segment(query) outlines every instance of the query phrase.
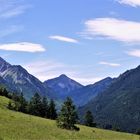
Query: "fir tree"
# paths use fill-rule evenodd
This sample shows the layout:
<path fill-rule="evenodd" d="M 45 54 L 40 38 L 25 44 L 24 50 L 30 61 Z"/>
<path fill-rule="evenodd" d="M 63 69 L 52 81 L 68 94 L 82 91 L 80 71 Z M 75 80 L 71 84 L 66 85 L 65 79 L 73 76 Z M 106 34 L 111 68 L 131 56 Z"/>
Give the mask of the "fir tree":
<path fill-rule="evenodd" d="M 78 119 L 78 116 L 76 110 L 75 105 L 73 105 L 73 100 L 72 102 L 71 98 L 68 97 L 62 106 L 62 108 L 58 117 L 57 122 L 58 127 L 71 130 L 78 130 L 78 129 L 75 125 Z"/>
<path fill-rule="evenodd" d="M 27 102 L 24 97 L 22 92 L 21 95 L 19 97 L 19 101 L 18 101 L 20 105 L 19 106 L 18 111 L 25 113 L 27 112 Z"/>
<path fill-rule="evenodd" d="M 48 114 L 48 118 L 55 120 L 57 118 L 57 114 L 55 106 L 56 106 L 53 100 L 51 99 L 50 103 L 49 104 Z"/>
<path fill-rule="evenodd" d="M 48 101 L 46 97 L 43 97 L 42 102 L 42 106 L 41 115 L 42 117 L 47 118 L 49 117 L 49 108 Z"/>
<path fill-rule="evenodd" d="M 6 88 L 2 87 L 0 87 L 0 95 L 3 96 L 8 97 L 9 99 L 9 94 Z"/>
<path fill-rule="evenodd" d="M 41 116 L 42 105 L 42 101 L 40 95 L 38 93 L 34 93 L 36 94 L 32 97 L 28 106 L 28 110 L 29 114 L 36 115 L 37 116 Z"/>
<path fill-rule="evenodd" d="M 85 124 L 86 126 L 95 127 L 96 125 L 96 123 L 94 123 L 94 119 L 92 114 L 91 111 L 87 111 L 85 117 Z"/>
<path fill-rule="evenodd" d="M 9 94 L 8 92 L 5 87 L 3 90 L 3 93 L 5 97 L 10 97 L 8 96 Z"/>

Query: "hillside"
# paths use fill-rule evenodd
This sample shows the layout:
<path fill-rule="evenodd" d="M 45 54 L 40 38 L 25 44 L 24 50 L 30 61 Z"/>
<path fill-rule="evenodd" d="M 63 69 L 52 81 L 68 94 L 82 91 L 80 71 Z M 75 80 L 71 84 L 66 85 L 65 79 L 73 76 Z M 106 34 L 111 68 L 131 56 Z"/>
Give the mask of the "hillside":
<path fill-rule="evenodd" d="M 47 87 L 44 87 L 43 83 L 38 79 L 29 73 L 28 72 L 28 71 L 21 66 L 19 65 L 12 65 L 7 62 L 2 58 L 0 56 L 0 84 L 5 85 L 10 91 L 19 92 L 23 92 L 24 96 L 28 99 L 32 97 L 35 93 L 36 92 L 37 92 L 42 95 L 40 96 L 45 96 L 50 97 L 52 94 L 54 92 Z"/>
<path fill-rule="evenodd" d="M 137 68 L 130 70 L 127 71 L 119 76 L 106 91 L 99 95 L 94 99 L 92 100 L 87 104 L 83 107 L 79 109 L 80 114 L 82 114 L 87 110 L 91 110 L 96 118 L 96 123 L 97 121 L 100 125 L 104 125 L 111 124 L 111 125 L 119 127 L 121 130 L 129 132 L 136 132 L 136 130 L 140 128 L 139 125 L 140 127 L 140 66 L 137 67 Z"/>
<path fill-rule="evenodd" d="M 92 84 L 85 86 L 84 86 L 70 78 L 63 74 L 58 77 L 53 79 L 48 80 L 44 82 L 44 86 L 48 87 L 54 91 L 53 95 L 57 98 L 56 99 L 63 101 L 67 96 L 72 98 L 76 106 L 82 106 L 89 102 L 90 100 L 94 98 L 99 94 L 101 93 L 108 88 L 111 83 L 115 80 L 109 77 L 108 77 L 93 84 Z"/>
<path fill-rule="evenodd" d="M 115 79 L 113 79 L 109 77 L 106 78 L 95 83 L 90 85 L 85 86 L 77 90 L 75 90 L 70 93 L 69 93 L 71 98 L 73 99 L 74 103 L 78 106 L 82 106 L 86 104 L 92 99 L 93 99 L 98 95 L 100 94 L 108 88 L 113 81 Z"/>
<path fill-rule="evenodd" d="M 138 140 L 139 138 L 139 136 L 131 134 L 122 133 L 110 131 L 103 130 L 99 129 L 91 128 L 83 126 L 78 126 L 80 127 L 80 131 L 78 132 L 63 130 L 56 127 L 55 121 L 53 121 L 41 118 L 28 115 L 21 113 L 8 110 L 6 107 L 9 100 L 7 98 L 3 97 L 0 96 L 0 140 L 26 140 L 24 139 L 31 140 L 62 140 L 66 139 L 71 140 L 69 139 L 85 140 L 90 139 L 95 140 L 93 139 L 108 140 Z"/>

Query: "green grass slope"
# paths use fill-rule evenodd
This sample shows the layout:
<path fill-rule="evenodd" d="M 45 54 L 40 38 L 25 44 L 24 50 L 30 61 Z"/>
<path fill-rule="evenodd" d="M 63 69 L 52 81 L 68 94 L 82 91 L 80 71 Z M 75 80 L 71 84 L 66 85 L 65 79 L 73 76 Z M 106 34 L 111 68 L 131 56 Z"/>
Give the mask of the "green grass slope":
<path fill-rule="evenodd" d="M 139 136 L 131 134 L 121 133 L 117 132 L 109 131 L 93 128 L 91 128 L 83 126 L 78 126 L 80 127 L 80 131 L 78 132 L 65 130 L 57 128 L 56 125 L 55 121 L 45 119 L 28 115 L 22 113 L 11 111 L 6 108 L 7 105 L 9 100 L 7 98 L 3 97 L 0 96 L 0 140 L 139 140 Z"/>

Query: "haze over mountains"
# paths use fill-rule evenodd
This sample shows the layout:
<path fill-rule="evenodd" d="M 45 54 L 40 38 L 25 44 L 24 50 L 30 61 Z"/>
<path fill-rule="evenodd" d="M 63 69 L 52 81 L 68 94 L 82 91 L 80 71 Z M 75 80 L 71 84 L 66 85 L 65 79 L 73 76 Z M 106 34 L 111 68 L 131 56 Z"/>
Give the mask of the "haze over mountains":
<path fill-rule="evenodd" d="M 63 74 L 56 78 L 48 80 L 44 82 L 42 82 L 34 76 L 28 73 L 22 66 L 18 65 L 12 65 L 5 61 L 4 59 L 0 58 L 0 83 L 5 86 L 11 91 L 19 92 L 23 92 L 24 96 L 28 99 L 30 98 L 37 92 L 42 96 L 47 96 L 50 100 L 51 98 L 60 101 L 62 101 L 68 96 L 72 98 L 77 106 L 81 106 L 85 104 L 92 98 L 96 97 L 97 94 L 105 90 L 111 83 L 113 79 L 109 78 L 104 79 L 99 82 L 92 85 L 84 86 L 77 82 L 71 79 L 65 75 Z"/>
<path fill-rule="evenodd" d="M 134 69 L 129 70 L 122 74 L 117 78 L 113 79 L 108 77 L 96 83 L 90 85 L 84 86 L 63 74 L 58 77 L 42 82 L 38 79 L 32 75 L 27 72 L 22 66 L 18 65 L 12 65 L 5 61 L 4 59 L 0 58 L 0 85 L 7 87 L 10 91 L 19 92 L 23 92 L 23 94 L 27 99 L 31 98 L 37 91 L 42 97 L 46 96 L 47 98 L 52 99 L 61 103 L 64 101 L 67 96 L 71 97 L 76 105 L 79 109 L 78 110 L 81 121 L 83 116 L 87 110 L 91 111 L 95 117 L 97 124 L 103 127 L 107 125 L 111 125 L 119 128 L 123 131 L 134 132 L 139 129 L 140 123 L 140 66 Z"/>
<path fill-rule="evenodd" d="M 107 89 L 114 80 L 115 79 L 113 79 L 109 77 L 106 78 L 100 81 L 90 85 L 85 86 L 79 89 L 72 91 L 74 92 L 69 93 L 72 98 L 76 104 L 78 106 L 82 106 L 84 105 L 92 99 L 93 99 L 98 95 Z"/>
<path fill-rule="evenodd" d="M 74 102 L 77 106 L 82 106 L 84 105 L 93 98 L 94 98 L 99 94 L 102 92 L 112 83 L 113 79 L 109 77 L 106 78 L 94 84 L 85 86 L 82 85 L 63 74 L 56 78 L 49 80 L 45 81 L 44 84 L 46 87 L 50 87 L 57 95 L 56 94 L 57 99 L 65 100 L 64 99 L 68 96 L 72 98 Z"/>

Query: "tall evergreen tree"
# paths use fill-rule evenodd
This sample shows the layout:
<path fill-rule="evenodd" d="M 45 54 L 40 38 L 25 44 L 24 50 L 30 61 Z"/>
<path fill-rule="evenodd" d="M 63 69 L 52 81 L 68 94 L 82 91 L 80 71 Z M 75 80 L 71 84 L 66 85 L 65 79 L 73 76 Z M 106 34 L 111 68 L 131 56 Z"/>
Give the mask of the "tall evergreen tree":
<path fill-rule="evenodd" d="M 78 131 L 78 129 L 75 125 L 78 119 L 78 117 L 75 106 L 73 103 L 73 100 L 72 102 L 71 98 L 68 97 L 64 103 L 63 102 L 62 108 L 58 117 L 57 122 L 58 127 L 67 129 L 72 130 L 77 129 Z"/>
<path fill-rule="evenodd" d="M 40 116 L 41 116 L 42 106 L 42 101 L 41 97 L 38 93 L 34 93 L 36 94 L 32 97 L 28 106 L 28 112 L 33 115 Z"/>
<path fill-rule="evenodd" d="M 0 87 L 0 95 L 3 96 L 10 98 L 9 97 L 9 93 L 5 87 Z"/>
<path fill-rule="evenodd" d="M 57 117 L 56 106 L 53 99 L 52 98 L 49 104 L 49 112 L 48 110 L 49 114 L 48 112 L 48 118 L 55 120 Z"/>
<path fill-rule="evenodd" d="M 42 102 L 42 106 L 41 115 L 42 117 L 47 118 L 49 117 L 49 108 L 48 101 L 46 97 L 43 97 Z"/>
<path fill-rule="evenodd" d="M 85 124 L 86 126 L 95 127 L 96 125 L 96 123 L 94 123 L 94 119 L 92 114 L 91 111 L 87 111 L 85 117 Z"/>
<path fill-rule="evenodd" d="M 13 93 L 11 97 L 11 101 L 10 99 L 8 107 L 9 105 L 10 107 L 10 103 L 12 107 L 11 108 L 12 110 L 19 111 L 20 109 L 21 104 L 20 103 L 20 96 L 15 93 Z"/>
<path fill-rule="evenodd" d="M 27 102 L 23 95 L 23 93 L 21 93 L 19 97 L 19 105 L 20 103 L 18 110 L 19 111 L 25 113 L 27 112 Z"/>
<path fill-rule="evenodd" d="M 9 94 L 6 88 L 4 88 L 3 91 L 5 97 L 8 97 Z"/>

